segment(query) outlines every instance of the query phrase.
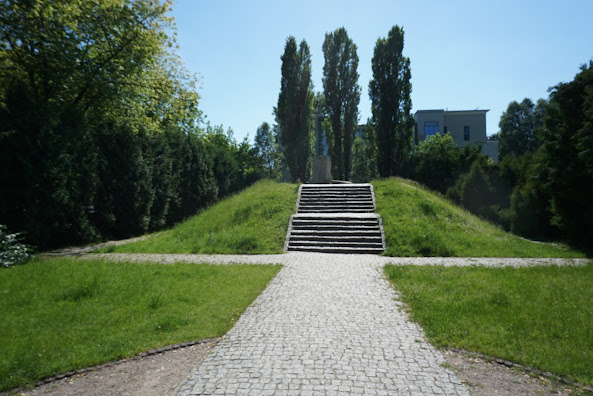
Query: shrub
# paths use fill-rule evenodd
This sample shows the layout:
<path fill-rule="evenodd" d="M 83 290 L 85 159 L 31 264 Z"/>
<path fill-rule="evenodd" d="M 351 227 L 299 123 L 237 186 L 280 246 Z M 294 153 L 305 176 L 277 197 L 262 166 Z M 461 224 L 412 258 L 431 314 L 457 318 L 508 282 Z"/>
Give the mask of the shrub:
<path fill-rule="evenodd" d="M 17 264 L 25 263 L 30 257 L 29 253 L 30 249 L 29 247 L 19 242 L 20 233 L 8 234 L 6 225 L 0 225 L 0 266 L 7 268 Z"/>

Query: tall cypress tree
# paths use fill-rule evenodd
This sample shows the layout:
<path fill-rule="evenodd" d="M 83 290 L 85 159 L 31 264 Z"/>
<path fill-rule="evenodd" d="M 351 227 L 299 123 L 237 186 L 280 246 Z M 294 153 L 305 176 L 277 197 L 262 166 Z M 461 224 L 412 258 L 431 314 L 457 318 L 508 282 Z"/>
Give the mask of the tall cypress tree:
<path fill-rule="evenodd" d="M 311 59 L 309 47 L 305 40 L 302 40 L 298 48 L 294 37 L 290 36 L 286 41 L 285 50 L 282 58 L 282 69 L 281 88 L 275 113 L 280 130 L 279 139 L 283 149 L 287 165 L 293 181 L 306 182 L 307 163 L 309 159 L 312 128 L 313 89 L 311 79 Z"/>
<path fill-rule="evenodd" d="M 383 177 L 402 174 L 411 151 L 414 120 L 410 113 L 411 107 L 411 75 L 409 58 L 402 56 L 402 52 L 404 44 L 404 31 L 397 25 L 390 30 L 387 38 L 379 38 L 376 43 L 372 61 L 373 79 L 369 84 L 369 94 L 371 98 L 373 121 L 376 133 L 378 165 L 379 174 Z"/>
<path fill-rule="evenodd" d="M 357 70 L 359 59 L 357 53 L 357 47 L 348 36 L 345 28 L 340 28 L 332 33 L 326 33 L 323 48 L 325 62 L 323 70 L 323 85 L 329 119 L 327 131 L 328 135 L 329 151 L 332 158 L 332 174 L 339 179 L 348 180 L 351 172 L 351 150 L 358 119 L 358 107 L 361 89 L 357 82 L 359 76 Z"/>

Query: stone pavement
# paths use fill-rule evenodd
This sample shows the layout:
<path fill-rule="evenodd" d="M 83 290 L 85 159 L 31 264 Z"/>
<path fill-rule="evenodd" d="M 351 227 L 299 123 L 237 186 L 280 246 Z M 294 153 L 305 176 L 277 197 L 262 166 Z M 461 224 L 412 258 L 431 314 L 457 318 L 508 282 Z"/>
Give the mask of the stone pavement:
<path fill-rule="evenodd" d="M 194 262 L 280 264 L 284 267 L 217 345 L 199 368 L 176 391 L 176 395 L 229 394 L 277 395 L 388 394 L 413 395 L 441 394 L 464 395 L 468 392 L 453 373 L 442 366 L 445 361 L 440 352 L 427 343 L 421 329 L 410 321 L 397 300 L 397 295 L 383 275 L 382 266 L 386 264 L 447 265 L 521 266 L 540 265 L 585 265 L 588 260 L 520 259 L 390 258 L 371 255 L 353 255 L 302 253 L 294 252 L 280 255 L 232 256 L 125 254 L 105 254 L 111 259 L 146 261 L 169 263 L 176 261 Z"/>

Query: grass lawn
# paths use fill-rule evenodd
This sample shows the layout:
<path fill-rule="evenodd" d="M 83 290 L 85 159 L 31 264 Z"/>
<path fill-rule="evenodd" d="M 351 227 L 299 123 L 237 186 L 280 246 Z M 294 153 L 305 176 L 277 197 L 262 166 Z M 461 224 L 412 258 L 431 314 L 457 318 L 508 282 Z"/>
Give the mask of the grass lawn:
<path fill-rule="evenodd" d="M 171 344 L 219 336 L 227 332 L 238 318 L 279 270 L 281 266 L 246 265 L 224 266 L 179 263 L 172 265 L 117 263 L 98 260 L 79 260 L 67 258 L 47 259 L 36 258 L 28 264 L 0 270 L 0 352 L 0 391 L 33 384 L 45 377 L 126 357 L 151 349 Z"/>
<path fill-rule="evenodd" d="M 583 267 L 545 267 L 492 269 L 473 267 L 442 267 L 386 266 L 385 271 L 411 312 L 411 317 L 421 325 L 432 343 L 439 347 L 462 348 L 505 359 L 558 374 L 588 385 L 593 384 L 593 263 Z"/>
<path fill-rule="evenodd" d="M 218 254 L 253 254 L 282 253 L 290 216 L 295 212 L 298 185 L 294 184 L 279 183 L 269 180 L 263 180 L 241 192 L 224 200 L 169 230 L 161 232 L 145 240 L 119 246 L 100 249 L 99 252 L 120 252 Z"/>
<path fill-rule="evenodd" d="M 376 197 L 377 212 L 382 216 L 387 246 L 385 255 L 394 256 L 492 257 L 566 257 L 573 258 L 584 257 L 583 253 L 561 245 L 529 241 L 502 230 L 494 225 L 475 216 L 439 195 L 426 189 L 413 181 L 395 178 L 372 181 Z"/>

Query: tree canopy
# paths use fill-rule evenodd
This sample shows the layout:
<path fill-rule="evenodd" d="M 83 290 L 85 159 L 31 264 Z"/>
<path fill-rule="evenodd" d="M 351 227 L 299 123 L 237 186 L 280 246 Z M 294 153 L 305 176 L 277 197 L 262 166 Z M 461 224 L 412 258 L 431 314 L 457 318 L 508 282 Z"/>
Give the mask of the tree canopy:
<path fill-rule="evenodd" d="M 410 60 L 402 55 L 404 44 L 404 30 L 396 25 L 390 31 L 387 38 L 379 38 L 376 43 L 372 60 L 373 79 L 369 82 L 369 95 L 371 99 L 372 117 L 376 136 L 378 168 L 379 174 L 383 177 L 394 175 L 402 175 L 411 152 L 414 120 L 410 113 L 412 105 L 411 98 L 411 77 Z"/>
<path fill-rule="evenodd" d="M 345 28 L 340 28 L 331 33 L 326 33 L 323 48 L 325 62 L 323 69 L 323 91 L 328 119 L 325 130 L 328 134 L 329 151 L 332 159 L 332 174 L 335 179 L 349 180 L 351 169 L 351 151 L 358 120 L 358 107 L 361 89 L 357 82 L 359 75 L 357 70 L 359 59 L 357 53 L 357 47 L 349 37 Z"/>
<path fill-rule="evenodd" d="M 307 178 L 307 168 L 311 151 L 312 118 L 314 93 L 311 78 L 311 57 L 309 47 L 305 40 L 302 40 L 297 49 L 296 39 L 291 35 L 286 41 L 284 53 L 281 58 L 282 62 L 281 76 L 281 86 L 277 106 L 274 110 L 279 129 L 279 142 L 282 146 L 286 163 L 293 181 L 305 182 Z"/>
<path fill-rule="evenodd" d="M 501 159 L 508 155 L 520 156 L 528 152 L 535 152 L 542 143 L 538 137 L 538 131 L 543 127 L 543 123 L 546 101 L 541 98 L 535 105 L 530 99 L 526 98 L 520 103 L 514 101 L 510 103 L 506 111 L 502 114 L 499 125 L 500 131 L 498 135 L 499 145 L 499 155 Z"/>
<path fill-rule="evenodd" d="M 170 1 L 136 0 L 85 1 L 81 0 L 49 0 L 45 1 L 1 1 L 0 9 L 0 222 L 13 230 L 24 231 L 25 240 L 42 249 L 115 237 L 125 237 L 172 224 L 194 213 L 219 197 L 243 187 L 262 172 L 251 148 L 235 144 L 219 145 L 197 126 L 201 119 L 194 77 L 186 72 L 175 53 L 174 24 L 167 14 L 171 9 Z M 232 164 L 222 172 L 217 165 Z"/>
<path fill-rule="evenodd" d="M 593 237 L 593 207 L 591 203 L 593 199 L 593 60 L 587 65 L 583 65 L 580 71 L 571 82 L 559 84 L 552 88 L 544 121 L 545 127 L 542 133 L 543 147 L 543 165 L 540 175 L 550 196 L 549 208 L 553 216 L 552 222 L 566 232 L 571 239 L 589 247 Z"/>

